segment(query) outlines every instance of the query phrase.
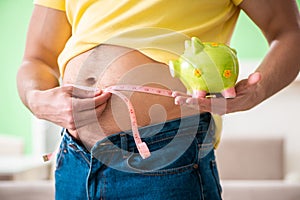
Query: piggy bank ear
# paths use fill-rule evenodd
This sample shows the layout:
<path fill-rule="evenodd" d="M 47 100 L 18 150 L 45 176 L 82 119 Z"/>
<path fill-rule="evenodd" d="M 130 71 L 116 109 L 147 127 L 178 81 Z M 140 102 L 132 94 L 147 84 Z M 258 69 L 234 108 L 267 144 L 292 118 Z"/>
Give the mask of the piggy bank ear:
<path fill-rule="evenodd" d="M 178 69 L 179 63 L 178 61 L 171 61 L 173 60 L 169 61 L 169 70 L 172 77 L 178 77 L 178 73 L 179 67 Z"/>
<path fill-rule="evenodd" d="M 185 44 L 184 42 L 185 46 L 185 50 L 192 48 L 191 47 L 191 41 L 189 40 L 185 40 Z"/>
<path fill-rule="evenodd" d="M 201 52 L 204 48 L 204 44 L 196 37 L 192 37 L 191 41 L 192 45 L 192 50 L 194 54 L 197 54 Z"/>

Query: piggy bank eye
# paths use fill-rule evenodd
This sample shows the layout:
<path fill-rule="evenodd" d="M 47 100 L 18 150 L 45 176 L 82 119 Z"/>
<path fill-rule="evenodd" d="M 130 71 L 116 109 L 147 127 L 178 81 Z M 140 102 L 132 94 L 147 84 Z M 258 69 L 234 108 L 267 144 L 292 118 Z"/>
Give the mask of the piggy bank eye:
<path fill-rule="evenodd" d="M 193 71 L 194 75 L 194 76 L 199 77 L 201 77 L 202 73 L 200 69 L 194 69 L 194 73 Z"/>
<path fill-rule="evenodd" d="M 223 75 L 226 79 L 227 78 L 231 77 L 232 73 L 231 75 L 231 70 L 224 70 Z"/>

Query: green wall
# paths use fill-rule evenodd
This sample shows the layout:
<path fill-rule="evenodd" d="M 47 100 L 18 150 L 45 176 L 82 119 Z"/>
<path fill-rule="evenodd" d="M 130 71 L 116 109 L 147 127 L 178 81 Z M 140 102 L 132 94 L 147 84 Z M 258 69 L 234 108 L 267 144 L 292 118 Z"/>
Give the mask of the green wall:
<path fill-rule="evenodd" d="M 30 152 L 31 139 L 31 114 L 23 105 L 19 99 L 16 88 L 16 73 L 21 61 L 24 49 L 25 43 L 26 32 L 33 6 L 32 4 L 32 0 L 0 0 L 0 25 L 1 29 L 0 34 L 1 34 L 0 41 L 0 65 L 1 69 L 0 78 L 0 134 L 19 136 L 25 139 L 26 145 L 26 153 Z"/>
<path fill-rule="evenodd" d="M 265 54 L 268 48 L 268 44 L 263 35 L 257 26 L 250 20 L 249 19 L 244 12 L 241 12 L 240 17 L 237 24 L 236 29 L 232 37 L 231 43 L 231 47 L 235 48 L 237 50 L 237 54 L 239 59 L 245 59 L 249 60 L 254 59 L 261 59 Z"/>
<path fill-rule="evenodd" d="M 26 152 L 31 153 L 31 121 L 32 115 L 23 105 L 19 99 L 16 88 L 16 83 L 15 79 L 17 70 L 21 62 L 24 49 L 27 28 L 33 7 L 32 0 L 0 0 L 0 25 L 1 29 L 0 46 L 0 65 L 1 69 L 0 78 L 0 134 L 11 135 L 24 138 L 26 142 Z M 243 12 L 242 12 L 232 39 L 231 46 L 237 50 L 239 59 L 261 59 L 266 52 L 267 48 L 267 44 L 259 30 L 255 26 L 247 17 Z M 299 7 L 300 0 L 297 1 Z"/>

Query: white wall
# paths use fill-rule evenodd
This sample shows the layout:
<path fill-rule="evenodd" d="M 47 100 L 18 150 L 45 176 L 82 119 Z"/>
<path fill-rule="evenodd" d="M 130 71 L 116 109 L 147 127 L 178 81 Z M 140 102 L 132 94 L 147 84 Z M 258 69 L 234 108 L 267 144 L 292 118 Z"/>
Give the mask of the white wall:
<path fill-rule="evenodd" d="M 50 122 L 43 120 L 37 119 L 37 118 L 33 116 L 32 121 L 32 154 L 40 157 L 46 153 L 51 153 L 55 151 L 59 145 L 61 139 L 61 135 L 60 135 L 62 128 Z"/>
<path fill-rule="evenodd" d="M 285 170 L 287 174 L 287 179 L 300 181 L 300 103 L 300 79 L 299 76 L 294 82 L 284 89 L 267 100 L 256 107 L 248 111 L 229 114 L 224 116 L 222 137 L 241 137 L 250 135 L 256 137 L 284 137 L 286 146 L 285 153 L 285 157 L 286 161 L 285 166 Z M 246 76 L 255 67 L 258 62 L 242 62 L 241 66 L 245 67 L 241 72 L 241 78 Z"/>

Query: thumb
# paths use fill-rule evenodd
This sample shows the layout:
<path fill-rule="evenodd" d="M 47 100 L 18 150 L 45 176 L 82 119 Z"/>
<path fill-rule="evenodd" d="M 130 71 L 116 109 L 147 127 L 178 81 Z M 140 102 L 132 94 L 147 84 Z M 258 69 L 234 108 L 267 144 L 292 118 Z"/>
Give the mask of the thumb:
<path fill-rule="evenodd" d="M 261 79 L 261 73 L 259 72 L 255 72 L 251 74 L 250 74 L 248 78 L 248 82 L 247 80 L 248 85 L 254 85 L 258 83 Z"/>

